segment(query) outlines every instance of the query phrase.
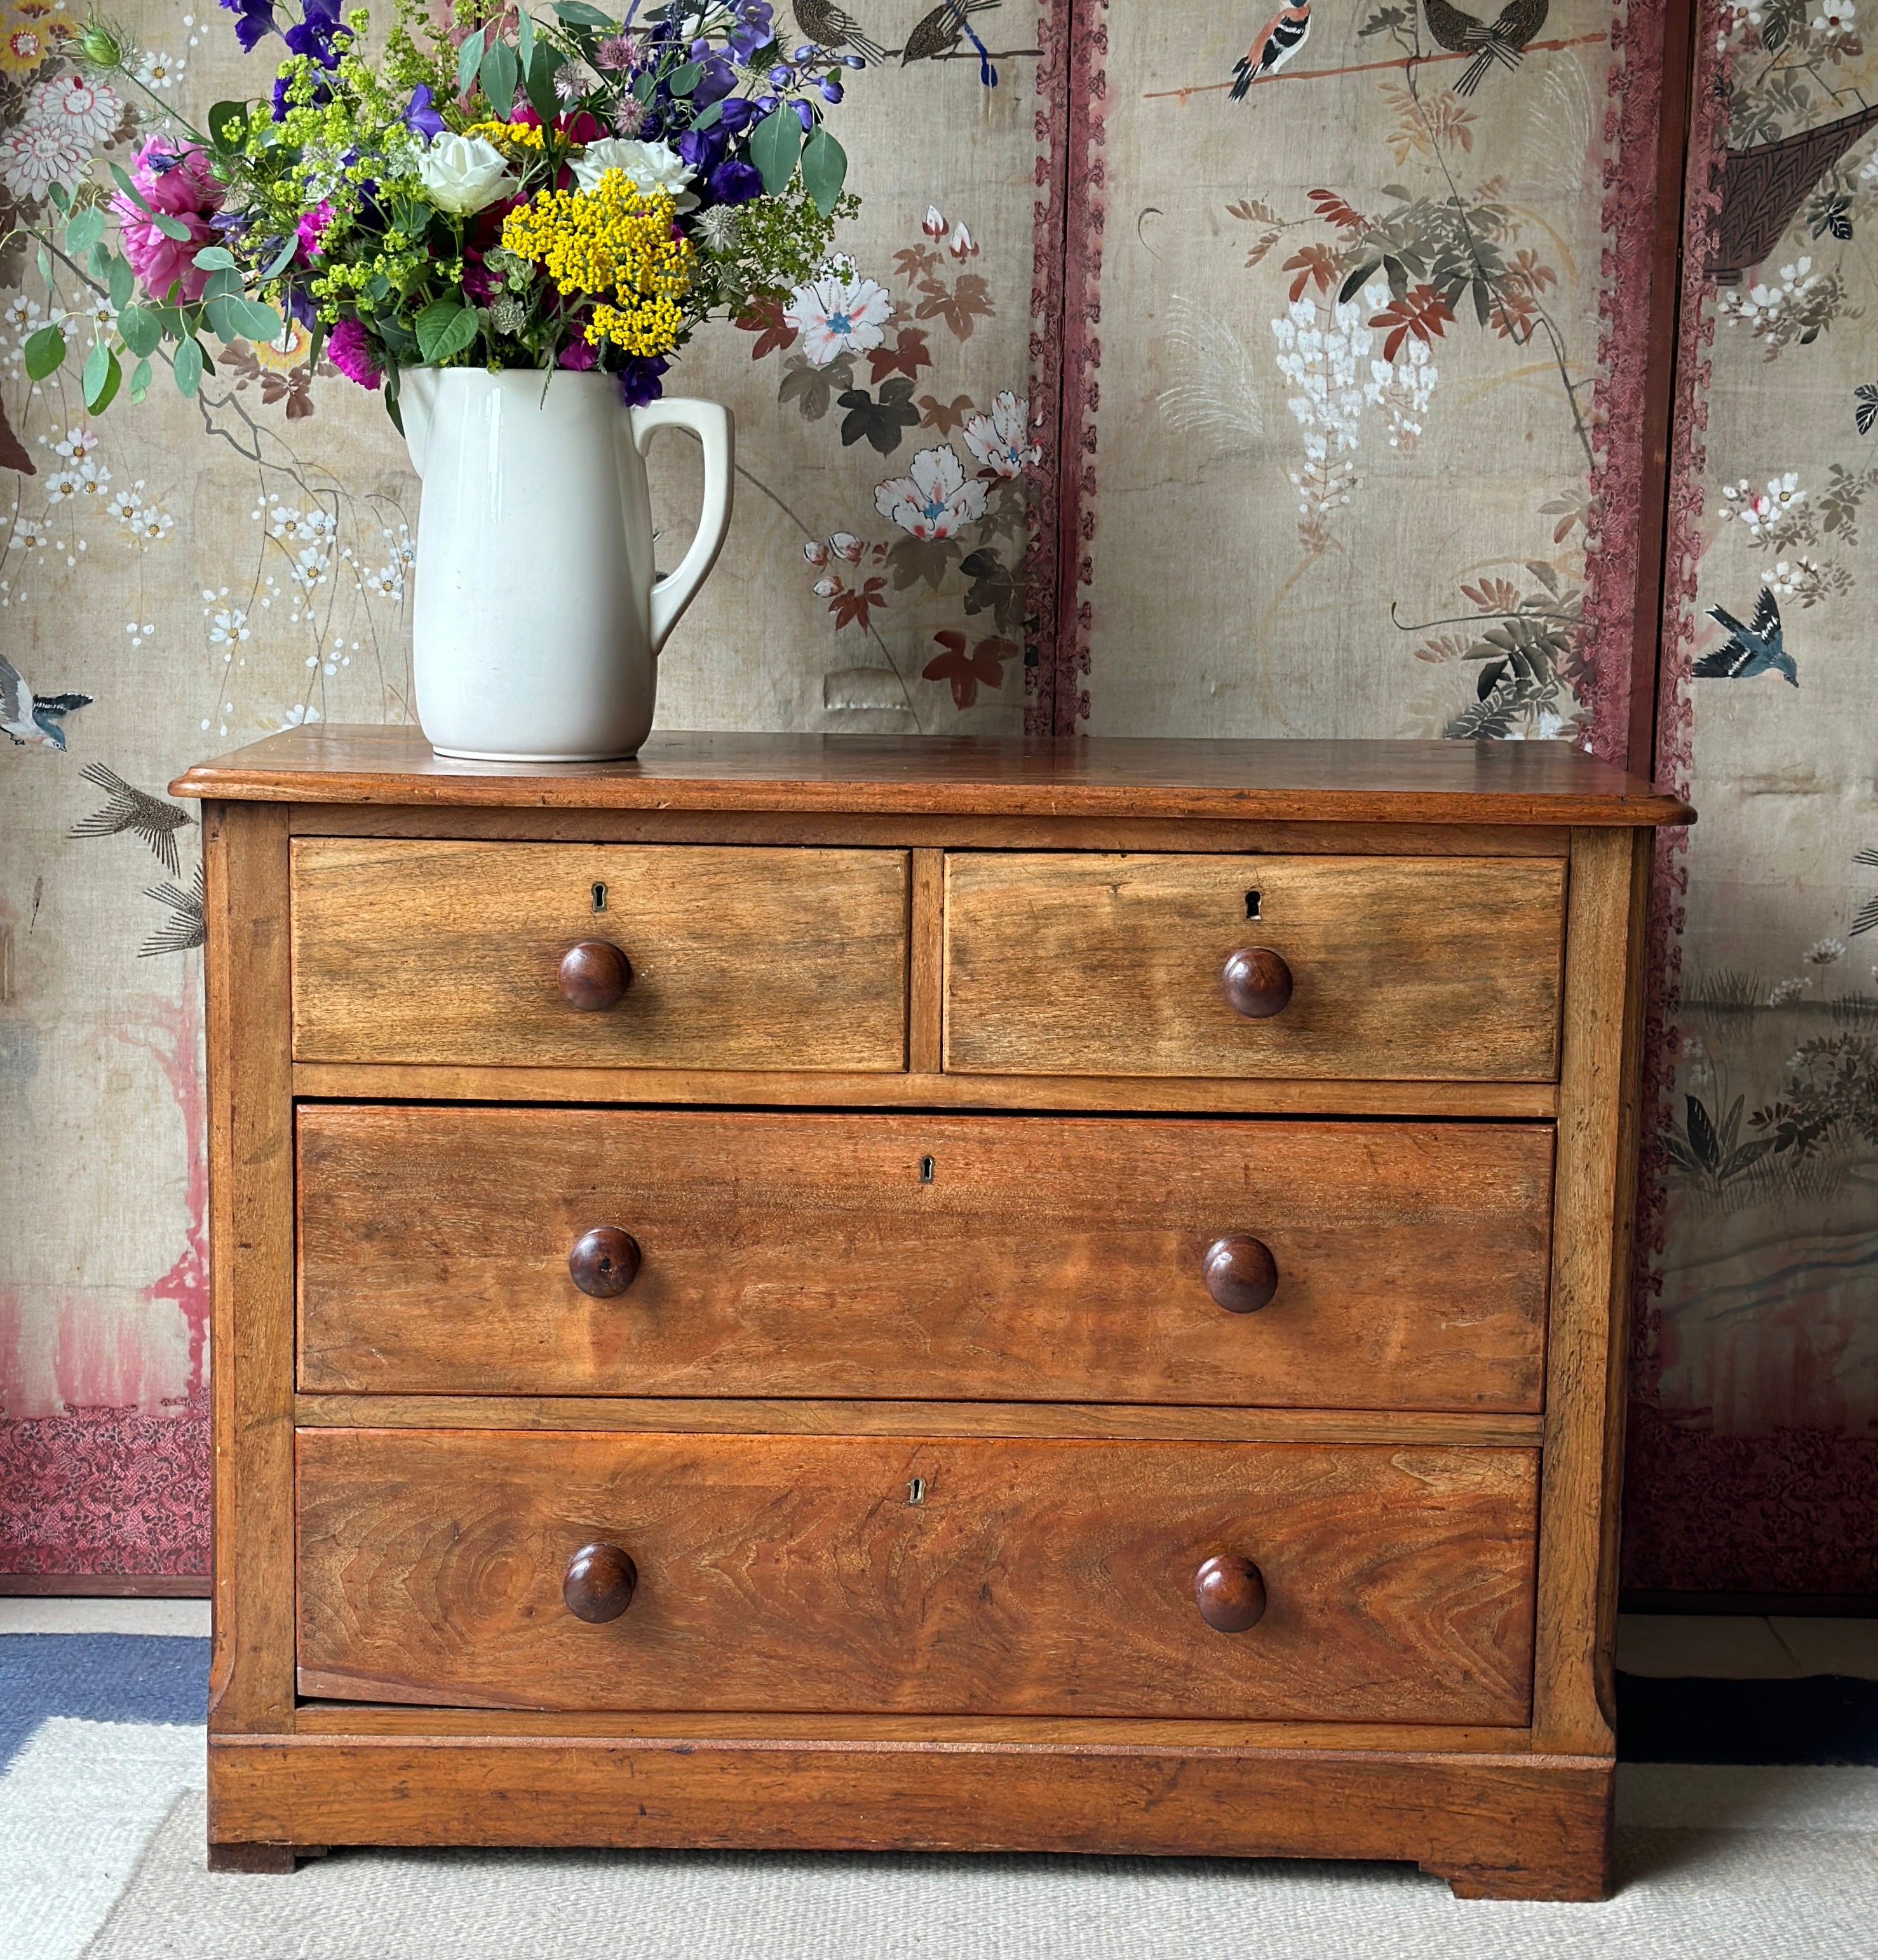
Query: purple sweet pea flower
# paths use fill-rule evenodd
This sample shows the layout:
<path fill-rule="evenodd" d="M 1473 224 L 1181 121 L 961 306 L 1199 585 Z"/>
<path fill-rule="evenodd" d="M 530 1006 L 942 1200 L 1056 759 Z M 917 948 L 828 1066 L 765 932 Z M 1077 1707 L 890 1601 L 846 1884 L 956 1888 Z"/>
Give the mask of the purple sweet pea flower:
<path fill-rule="evenodd" d="M 433 105 L 433 93 L 428 84 L 416 86 L 400 119 L 417 135 L 430 142 L 444 133 L 445 123 Z"/>
<path fill-rule="evenodd" d="M 792 104 L 805 135 L 811 133 L 815 127 L 815 114 L 810 105 L 805 100 L 797 100 Z"/>
<path fill-rule="evenodd" d="M 317 311 L 314 302 L 310 293 L 298 285 L 290 285 L 285 290 L 284 295 L 287 312 L 291 318 L 301 323 L 310 333 L 317 323 Z"/>
<path fill-rule="evenodd" d="M 699 176 L 708 176 L 721 159 L 729 140 L 727 135 L 715 127 L 704 130 L 688 129 L 680 135 L 676 146 L 677 154 Z"/>
<path fill-rule="evenodd" d="M 696 109 L 702 110 L 730 96 L 735 85 L 735 72 L 732 65 L 721 56 L 715 56 L 703 65 L 703 71 L 692 91 L 692 100 Z"/>
<path fill-rule="evenodd" d="M 720 110 L 718 126 L 734 137 L 756 120 L 756 112 L 753 105 L 744 98 L 732 97 L 724 100 Z"/>
<path fill-rule="evenodd" d="M 737 8 L 737 22 L 728 37 L 728 45 L 737 62 L 746 63 L 774 38 L 773 13 L 769 0 L 745 0 Z"/>
<path fill-rule="evenodd" d="M 663 392 L 662 376 L 668 371 L 670 363 L 664 357 L 628 356 L 617 379 L 622 401 L 629 407 L 645 406 L 660 398 Z"/>
<path fill-rule="evenodd" d="M 762 194 L 762 182 L 759 172 L 750 163 L 731 158 L 719 164 L 708 177 L 707 187 L 712 202 L 721 205 L 736 205 L 752 200 Z"/>

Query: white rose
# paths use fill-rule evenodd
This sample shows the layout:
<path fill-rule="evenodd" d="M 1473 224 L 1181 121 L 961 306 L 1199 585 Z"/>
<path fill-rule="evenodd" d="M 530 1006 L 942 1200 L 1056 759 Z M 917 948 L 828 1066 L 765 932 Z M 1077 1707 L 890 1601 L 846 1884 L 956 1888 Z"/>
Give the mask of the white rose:
<path fill-rule="evenodd" d="M 606 170 L 616 168 L 626 176 L 642 196 L 661 190 L 673 197 L 676 210 L 682 214 L 696 208 L 700 200 L 686 188 L 693 181 L 696 172 L 666 144 L 608 137 L 588 145 L 571 165 L 581 189 L 592 192 Z"/>
<path fill-rule="evenodd" d="M 512 191 L 517 186 L 501 153 L 482 138 L 447 133 L 434 140 L 419 154 L 419 175 L 434 203 L 444 211 L 463 216 L 480 211 Z"/>

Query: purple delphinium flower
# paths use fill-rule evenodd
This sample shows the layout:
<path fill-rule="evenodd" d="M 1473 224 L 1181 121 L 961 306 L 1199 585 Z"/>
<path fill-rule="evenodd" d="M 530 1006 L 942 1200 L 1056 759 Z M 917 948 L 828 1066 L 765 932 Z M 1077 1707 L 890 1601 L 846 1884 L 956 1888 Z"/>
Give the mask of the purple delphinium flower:
<path fill-rule="evenodd" d="M 720 56 L 714 56 L 703 64 L 702 73 L 692 91 L 691 99 L 695 108 L 701 110 L 730 96 L 735 85 L 735 72 L 731 64 Z"/>
<path fill-rule="evenodd" d="M 660 398 L 663 392 L 662 377 L 671 364 L 665 357 L 628 356 L 618 376 L 621 399 L 628 407 L 645 406 Z"/>
<path fill-rule="evenodd" d="M 820 84 L 820 91 L 826 103 L 836 106 L 842 101 L 844 95 L 842 84 L 831 75 L 824 78 Z"/>
<path fill-rule="evenodd" d="M 756 119 L 756 111 L 753 103 L 744 98 L 733 97 L 724 100 L 720 109 L 718 126 L 734 137 Z"/>
<path fill-rule="evenodd" d="M 285 288 L 283 295 L 288 314 L 311 332 L 317 324 L 317 310 L 311 294 L 300 285 L 291 285 Z"/>
<path fill-rule="evenodd" d="M 722 158 L 729 140 L 727 135 L 716 127 L 701 131 L 694 128 L 683 132 L 675 146 L 678 154 L 699 176 L 708 176 Z"/>
<path fill-rule="evenodd" d="M 400 119 L 416 135 L 429 142 L 444 134 L 445 123 L 434 107 L 433 93 L 428 84 L 417 85 Z"/>
<path fill-rule="evenodd" d="M 815 127 L 815 114 L 810 105 L 805 100 L 797 100 L 792 104 L 805 135 L 811 133 Z"/>
<path fill-rule="evenodd" d="M 340 46 L 351 39 L 351 30 L 339 18 L 338 0 L 304 0 L 302 20 L 286 30 L 283 39 L 293 53 L 310 57 L 323 68 L 337 67 Z"/>
<path fill-rule="evenodd" d="M 220 0 L 222 5 L 237 15 L 235 27 L 237 38 L 244 51 L 251 52 L 263 37 L 276 30 L 273 14 L 273 0 Z"/>
<path fill-rule="evenodd" d="M 773 13 L 770 0 L 743 0 L 737 10 L 737 22 L 728 37 L 728 46 L 737 62 L 746 63 L 774 38 Z"/>
<path fill-rule="evenodd" d="M 750 201 L 762 195 L 762 183 L 759 172 L 750 163 L 731 158 L 718 164 L 707 179 L 707 189 L 713 202 L 721 205 L 737 205 Z"/>

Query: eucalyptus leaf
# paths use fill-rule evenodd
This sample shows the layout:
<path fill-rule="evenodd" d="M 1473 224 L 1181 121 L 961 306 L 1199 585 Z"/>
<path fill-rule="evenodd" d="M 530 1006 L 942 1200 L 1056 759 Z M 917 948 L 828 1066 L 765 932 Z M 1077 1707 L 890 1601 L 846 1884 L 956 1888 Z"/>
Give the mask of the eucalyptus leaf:
<path fill-rule="evenodd" d="M 121 368 L 114 353 L 101 342 L 94 345 L 83 370 L 83 390 L 87 408 L 94 413 L 103 413 L 116 395 L 123 379 Z"/>
<path fill-rule="evenodd" d="M 824 218 L 831 215 L 841 196 L 848 167 L 848 159 L 843 148 L 825 126 L 818 125 L 804 143 L 801 162 L 804 187 Z"/>
<path fill-rule="evenodd" d="M 785 103 L 757 125 L 750 138 L 750 158 L 760 174 L 766 194 L 778 196 L 785 191 L 793 176 L 802 145 L 801 127 L 792 107 Z"/>
<path fill-rule="evenodd" d="M 650 101 L 656 84 L 656 77 L 650 68 L 641 72 L 633 81 L 630 92 L 635 99 L 643 103 Z"/>
<path fill-rule="evenodd" d="M 250 105 L 243 100 L 226 100 L 212 104 L 205 119 L 205 126 L 214 143 L 223 148 L 233 148 L 246 129 Z"/>
<path fill-rule="evenodd" d="M 205 298 L 202 312 L 210 328 L 224 344 L 237 337 L 230 310 L 231 302 L 228 296 L 220 294 Z"/>
<path fill-rule="evenodd" d="M 498 119 L 506 120 L 511 112 L 518 80 L 518 68 L 515 52 L 505 42 L 495 40 L 484 56 L 480 70 L 482 91 Z"/>
<path fill-rule="evenodd" d="M 702 76 L 703 70 L 702 62 L 689 61 L 675 70 L 669 78 L 670 93 L 675 97 L 689 97 Z"/>
<path fill-rule="evenodd" d="M 706 130 L 717 124 L 721 119 L 723 103 L 721 100 L 711 103 L 699 112 L 692 121 L 692 129 L 699 131 Z"/>
<path fill-rule="evenodd" d="M 534 25 L 526 7 L 518 9 L 517 21 L 517 48 L 521 69 L 525 75 L 532 63 L 536 43 Z"/>
<path fill-rule="evenodd" d="M 132 305 L 123 308 L 117 323 L 118 332 L 127 349 L 141 357 L 147 357 L 155 352 L 162 340 L 161 323 L 155 313 L 145 306 Z"/>
<path fill-rule="evenodd" d="M 119 189 L 135 206 L 147 214 L 151 214 L 152 208 L 127 171 L 119 164 L 110 162 L 108 167 Z"/>
<path fill-rule="evenodd" d="M 100 240 L 94 243 L 84 256 L 85 269 L 93 278 L 102 281 L 108 275 L 112 255 L 109 247 Z"/>
<path fill-rule="evenodd" d="M 231 269 L 221 269 L 212 272 L 205 283 L 199 297 L 203 302 L 211 302 L 220 299 L 240 296 L 244 290 L 244 282 L 238 271 Z"/>
<path fill-rule="evenodd" d="M 186 399 L 194 396 L 208 362 L 200 342 L 192 336 L 182 339 L 173 360 L 174 377 L 178 390 Z"/>
<path fill-rule="evenodd" d="M 135 289 L 134 274 L 128 261 L 119 255 L 113 255 L 107 268 L 108 290 L 112 305 L 120 313 L 130 304 Z"/>
<path fill-rule="evenodd" d="M 534 48 L 532 59 L 526 65 L 524 86 L 529 100 L 546 125 L 552 125 L 559 108 L 554 87 L 555 72 L 563 61 L 557 52 L 543 42 Z"/>
<path fill-rule="evenodd" d="M 103 236 L 106 223 L 106 213 L 101 207 L 93 206 L 80 212 L 72 218 L 66 231 L 66 250 L 75 257 L 85 255 Z"/>
<path fill-rule="evenodd" d="M 188 225 L 179 219 L 163 213 L 152 212 L 151 215 L 152 223 L 164 235 L 177 242 L 187 242 L 193 236 Z"/>
<path fill-rule="evenodd" d="M 457 69 L 458 94 L 467 97 L 475 84 L 485 52 L 485 30 L 479 28 L 466 39 L 460 49 Z"/>
<path fill-rule="evenodd" d="M 600 9 L 587 3 L 587 0 L 553 0 L 553 11 L 560 20 L 568 25 L 588 27 L 610 33 L 618 31 L 619 23 Z"/>
<path fill-rule="evenodd" d="M 298 234 L 290 234 L 282 241 L 277 254 L 266 268 L 261 275 L 263 280 L 273 278 L 285 269 L 298 251 L 299 242 Z"/>
<path fill-rule="evenodd" d="M 44 379 L 61 366 L 66 352 L 66 342 L 62 329 L 56 325 L 47 325 L 27 337 L 23 352 L 28 379 L 36 383 Z"/>
<path fill-rule="evenodd" d="M 52 286 L 53 275 L 51 259 L 43 246 L 38 247 L 36 256 L 36 262 L 41 278 L 49 288 Z"/>
<path fill-rule="evenodd" d="M 192 262 L 197 268 L 207 271 L 234 269 L 237 264 L 234 255 L 224 246 L 209 244 L 194 254 Z"/>
<path fill-rule="evenodd" d="M 130 396 L 134 404 L 141 404 L 147 395 L 151 378 L 151 369 L 149 359 L 140 358 L 132 372 L 129 380 Z"/>
<path fill-rule="evenodd" d="M 275 308 L 250 298 L 231 298 L 223 303 L 236 333 L 227 338 L 241 337 L 256 343 L 264 344 L 279 339 L 283 330 L 282 317 Z"/>

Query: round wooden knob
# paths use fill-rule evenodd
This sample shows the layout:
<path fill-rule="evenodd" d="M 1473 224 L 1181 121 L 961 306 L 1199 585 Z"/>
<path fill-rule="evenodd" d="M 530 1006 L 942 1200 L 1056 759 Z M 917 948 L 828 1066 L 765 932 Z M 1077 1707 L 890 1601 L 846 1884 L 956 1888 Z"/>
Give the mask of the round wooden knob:
<path fill-rule="evenodd" d="M 1249 1558 L 1237 1554 L 1210 1557 L 1199 1567 L 1195 1579 L 1195 1596 L 1200 1616 L 1210 1628 L 1226 1633 L 1242 1633 L 1256 1625 L 1264 1615 L 1268 1602 L 1264 1582 L 1257 1567 Z"/>
<path fill-rule="evenodd" d="M 569 1270 L 575 1286 L 584 1293 L 596 1298 L 611 1298 L 622 1294 L 632 1285 L 641 1264 L 641 1249 L 631 1234 L 615 1227 L 600 1227 L 588 1231 L 577 1242 L 568 1258 Z"/>
<path fill-rule="evenodd" d="M 1291 968 L 1279 954 L 1268 948 L 1256 947 L 1236 950 L 1226 962 L 1221 976 L 1222 989 L 1230 1006 L 1239 1014 L 1250 1018 L 1268 1018 L 1281 1013 L 1292 998 L 1294 984 Z"/>
<path fill-rule="evenodd" d="M 564 955 L 559 969 L 559 991 L 563 999 L 577 1010 L 588 1012 L 605 1011 L 616 1006 L 630 987 L 632 976 L 631 964 L 623 951 L 607 941 L 588 940 L 575 945 Z"/>
<path fill-rule="evenodd" d="M 1216 1239 L 1208 1249 L 1203 1261 L 1203 1274 L 1208 1291 L 1218 1306 L 1230 1312 L 1243 1313 L 1256 1312 L 1270 1303 L 1278 1287 L 1278 1272 L 1272 1252 L 1260 1239 L 1245 1234 L 1232 1234 Z"/>
<path fill-rule="evenodd" d="M 577 1552 L 568 1566 L 563 1586 L 564 1601 L 571 1613 L 584 1621 L 596 1624 L 608 1622 L 622 1616 L 629 1606 L 638 1580 L 635 1563 L 622 1548 L 602 1542 L 587 1545 Z"/>

